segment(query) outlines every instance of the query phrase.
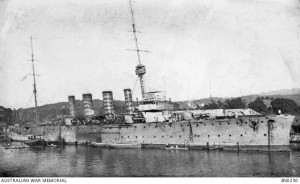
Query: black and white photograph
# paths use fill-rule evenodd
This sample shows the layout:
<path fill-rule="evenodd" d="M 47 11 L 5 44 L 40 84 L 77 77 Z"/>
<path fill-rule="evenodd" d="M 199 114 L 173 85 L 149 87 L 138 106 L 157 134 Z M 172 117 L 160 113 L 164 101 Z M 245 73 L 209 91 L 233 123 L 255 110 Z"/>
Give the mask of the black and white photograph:
<path fill-rule="evenodd" d="M 269 179 L 278 183 L 297 183 L 300 176 L 300 0 L 294 0 L 136 0 L 0 0 L 0 183 L 34 182 L 21 178 L 41 178 L 35 182 L 56 183 L 67 183 L 75 178 L 87 179 L 116 178 L 158 178 L 217 179 Z"/>

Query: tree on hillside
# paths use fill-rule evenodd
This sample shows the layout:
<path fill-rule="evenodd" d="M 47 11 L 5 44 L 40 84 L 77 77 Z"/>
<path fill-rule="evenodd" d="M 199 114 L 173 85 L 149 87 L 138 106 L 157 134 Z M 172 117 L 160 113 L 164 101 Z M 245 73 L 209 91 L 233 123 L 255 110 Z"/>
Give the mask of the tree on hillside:
<path fill-rule="evenodd" d="M 195 106 L 196 104 L 196 110 L 200 110 L 202 107 L 198 104 L 196 102 Z"/>
<path fill-rule="evenodd" d="M 279 98 L 277 98 L 271 102 L 272 109 L 274 113 L 278 113 L 278 110 L 281 110 L 281 113 L 293 113 L 297 111 L 298 110 L 298 106 L 297 105 L 293 100 L 289 99 Z"/>
<path fill-rule="evenodd" d="M 219 108 L 217 103 L 215 101 L 211 100 L 209 104 L 205 104 L 203 108 L 206 109 L 218 109 Z"/>
<path fill-rule="evenodd" d="M 172 103 L 174 107 L 174 110 L 178 110 L 180 108 L 180 104 L 179 104 L 175 102 Z"/>
<path fill-rule="evenodd" d="M 224 106 L 225 109 L 242 109 L 246 108 L 246 106 L 244 102 L 241 97 L 237 97 L 239 98 L 228 99 L 225 101 Z"/>
<path fill-rule="evenodd" d="M 261 98 L 257 97 L 258 98 L 254 101 L 248 104 L 248 108 L 250 108 L 257 112 L 262 113 L 266 113 L 267 111 L 267 107 L 264 103 Z"/>
<path fill-rule="evenodd" d="M 218 108 L 224 108 L 224 103 L 220 100 L 217 101 Z"/>

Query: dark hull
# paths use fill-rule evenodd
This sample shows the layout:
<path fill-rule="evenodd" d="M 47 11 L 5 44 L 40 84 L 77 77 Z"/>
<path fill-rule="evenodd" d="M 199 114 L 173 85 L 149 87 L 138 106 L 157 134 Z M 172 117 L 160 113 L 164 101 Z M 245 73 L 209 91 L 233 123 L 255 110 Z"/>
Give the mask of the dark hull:
<path fill-rule="evenodd" d="M 47 142 L 45 140 L 41 139 L 37 139 L 35 140 L 28 140 L 24 141 L 24 145 L 25 144 L 31 147 L 42 147 L 47 146 Z"/>

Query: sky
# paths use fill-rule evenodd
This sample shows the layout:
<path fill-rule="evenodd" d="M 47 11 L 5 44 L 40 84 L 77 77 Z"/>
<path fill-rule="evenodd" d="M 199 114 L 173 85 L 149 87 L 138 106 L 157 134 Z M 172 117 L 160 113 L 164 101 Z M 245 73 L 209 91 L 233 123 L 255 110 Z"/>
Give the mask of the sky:
<path fill-rule="evenodd" d="M 300 88 L 300 0 L 201 0 L 197 1 L 179 0 L 135 0 L 133 7 L 135 12 L 136 28 L 141 32 L 137 35 L 140 47 L 152 53 L 141 53 L 141 59 L 147 70 L 145 77 L 146 91 L 165 90 L 167 97 L 174 101 L 207 98 L 211 95 L 215 97 L 234 97 L 282 89 Z M 82 99 L 82 93 L 92 93 L 94 99 L 102 99 L 102 91 L 112 90 L 115 100 L 124 100 L 123 88 L 133 88 L 133 98 L 141 98 L 139 83 L 135 74 L 135 67 L 138 63 L 136 53 L 126 49 L 135 49 L 131 27 L 132 21 L 127 0 L 21 0 L 1 0 L 0 5 L 0 106 L 15 108 L 22 108 L 35 106 L 32 98 L 33 80 L 31 76 L 22 81 L 22 77 L 32 73 L 31 59 L 30 36 L 34 37 L 33 43 L 35 63 L 37 78 L 38 105 L 67 101 L 69 95 L 75 95 L 75 99 Z"/>

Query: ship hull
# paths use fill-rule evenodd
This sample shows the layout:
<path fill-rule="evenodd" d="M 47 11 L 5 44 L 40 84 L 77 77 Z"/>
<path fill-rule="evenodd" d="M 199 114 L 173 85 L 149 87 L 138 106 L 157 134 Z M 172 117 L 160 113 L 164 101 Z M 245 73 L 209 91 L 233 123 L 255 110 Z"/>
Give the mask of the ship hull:
<path fill-rule="evenodd" d="M 87 144 L 91 142 L 98 142 L 110 144 L 142 144 L 142 148 L 163 148 L 165 144 L 174 145 L 188 145 L 190 149 L 212 149 L 235 150 L 250 150 L 273 151 L 289 151 L 289 135 L 291 126 L 295 116 L 274 116 L 272 117 L 244 117 L 237 119 L 215 120 L 184 121 L 178 122 L 152 123 L 144 123 L 125 125 L 110 124 L 106 125 L 56 126 L 35 127 L 25 131 L 22 129 L 16 132 L 9 132 L 10 139 L 19 140 L 25 140 L 27 134 L 42 134 L 46 141 L 56 141 L 58 138 L 63 139 L 66 144 Z"/>
<path fill-rule="evenodd" d="M 42 147 L 47 146 L 47 142 L 45 140 L 41 139 L 36 139 L 34 140 L 27 140 L 23 142 L 28 146 L 33 147 Z"/>

